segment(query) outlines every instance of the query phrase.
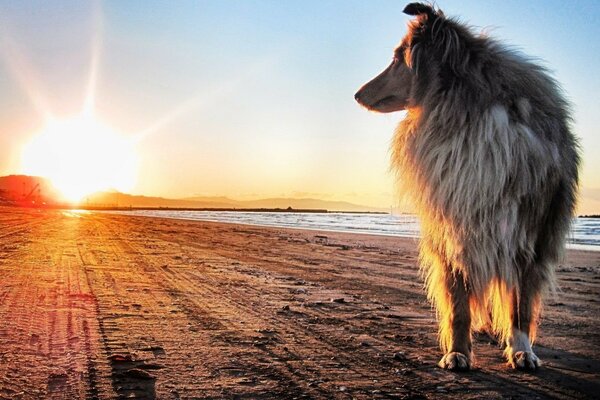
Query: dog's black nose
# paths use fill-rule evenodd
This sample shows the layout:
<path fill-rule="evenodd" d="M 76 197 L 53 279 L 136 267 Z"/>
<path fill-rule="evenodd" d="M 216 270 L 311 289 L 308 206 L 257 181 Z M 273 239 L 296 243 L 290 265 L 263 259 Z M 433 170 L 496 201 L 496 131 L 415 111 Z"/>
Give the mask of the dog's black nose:
<path fill-rule="evenodd" d="M 358 92 L 354 95 L 355 100 L 359 102 L 360 102 L 360 91 Z"/>

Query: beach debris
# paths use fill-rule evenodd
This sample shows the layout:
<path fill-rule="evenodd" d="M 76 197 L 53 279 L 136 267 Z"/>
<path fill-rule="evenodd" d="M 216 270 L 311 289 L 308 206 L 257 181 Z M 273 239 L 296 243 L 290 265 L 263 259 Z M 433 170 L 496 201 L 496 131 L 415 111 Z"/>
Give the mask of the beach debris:
<path fill-rule="evenodd" d="M 110 360 L 114 362 L 131 362 L 132 360 L 132 356 L 128 354 L 113 354 L 108 357 L 109 359 Z"/>
<path fill-rule="evenodd" d="M 149 346 L 148 346 L 141 348 L 141 351 L 152 352 L 155 357 L 162 356 L 166 355 L 166 352 L 163 347 L 155 345 L 151 345 Z"/>
<path fill-rule="evenodd" d="M 290 306 L 289 305 L 285 305 L 280 309 L 283 311 L 288 311 L 290 310 Z"/>
<path fill-rule="evenodd" d="M 326 244 L 328 241 L 328 236 L 324 235 L 315 235 L 315 242 L 321 244 Z"/>
<path fill-rule="evenodd" d="M 325 246 L 331 247 L 338 248 L 342 250 L 350 250 L 352 247 L 350 245 L 337 243 L 325 243 Z"/>
<path fill-rule="evenodd" d="M 331 298 L 331 300 L 330 301 L 334 303 L 346 303 L 345 298 L 341 297 L 342 298 Z"/>

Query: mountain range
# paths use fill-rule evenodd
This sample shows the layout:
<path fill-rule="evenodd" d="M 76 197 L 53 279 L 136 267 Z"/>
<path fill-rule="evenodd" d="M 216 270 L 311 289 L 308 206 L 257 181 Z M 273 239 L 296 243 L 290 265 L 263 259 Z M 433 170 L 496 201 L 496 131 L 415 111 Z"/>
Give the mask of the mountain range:
<path fill-rule="evenodd" d="M 87 196 L 78 205 L 84 207 L 104 207 L 111 208 L 115 207 L 150 208 L 199 208 L 222 209 L 288 209 L 341 211 L 370 212 L 385 212 L 390 210 L 349 203 L 344 201 L 334 201 L 311 198 L 291 198 L 283 197 L 252 200 L 238 200 L 220 196 L 199 196 L 176 199 L 122 193 L 117 191 L 102 191 Z M 58 192 L 47 179 L 40 177 L 21 175 L 0 176 L 0 204 L 15 202 L 22 204 L 33 205 L 45 204 L 52 205 L 59 205 L 64 204 Z"/>
<path fill-rule="evenodd" d="M 89 206 L 122 207 L 165 207 L 174 208 L 249 209 L 285 209 L 289 208 L 307 210 L 349 211 L 364 212 L 381 212 L 386 210 L 384 209 L 355 204 L 349 202 L 324 200 L 311 198 L 269 198 L 253 200 L 237 200 L 221 196 L 212 196 L 192 197 L 177 199 L 126 194 L 118 192 L 99 192 L 86 197 L 80 205 Z"/>

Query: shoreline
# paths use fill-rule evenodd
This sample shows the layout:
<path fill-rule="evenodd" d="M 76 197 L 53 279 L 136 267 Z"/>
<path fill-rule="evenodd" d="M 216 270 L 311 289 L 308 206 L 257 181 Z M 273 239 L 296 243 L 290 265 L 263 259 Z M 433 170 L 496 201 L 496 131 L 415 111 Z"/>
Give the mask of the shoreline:
<path fill-rule="evenodd" d="M 333 228 L 304 227 L 284 225 L 252 223 L 229 221 L 225 221 L 213 219 L 207 219 L 191 218 L 168 216 L 143 215 L 131 214 L 126 214 L 128 210 L 82 210 L 82 211 L 110 213 L 116 215 L 125 215 L 148 218 L 159 218 L 180 220 L 206 222 L 222 223 L 227 224 L 235 224 L 251 226 L 290 229 L 294 229 L 335 233 L 345 233 L 386 237 L 403 238 L 415 239 L 416 242 L 420 238 L 419 234 L 412 235 L 410 234 L 388 234 L 377 232 L 371 232 L 364 230 L 337 229 Z M 569 250 L 600 252 L 600 245 L 596 245 L 581 243 L 572 243 L 566 242 L 566 249 Z M 384 213 L 373 213 L 349 212 L 346 214 L 386 214 Z M 332 211 L 327 214 L 344 213 L 342 212 L 334 212 Z M 415 214 L 402 214 L 413 216 Z M 165 211 L 174 211 L 176 210 L 163 210 Z M 203 211 L 201 210 L 190 210 L 193 211 Z M 224 210 L 215 210 L 218 211 L 226 211 Z M 237 211 L 243 212 L 241 209 Z"/>

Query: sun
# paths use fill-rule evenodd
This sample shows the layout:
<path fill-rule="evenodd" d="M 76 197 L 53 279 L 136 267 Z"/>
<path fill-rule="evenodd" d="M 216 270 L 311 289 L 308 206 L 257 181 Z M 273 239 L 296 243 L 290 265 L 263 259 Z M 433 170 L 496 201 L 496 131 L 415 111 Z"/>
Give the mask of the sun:
<path fill-rule="evenodd" d="M 24 174 L 47 177 L 69 202 L 78 203 L 86 196 L 98 191 L 113 189 L 121 191 L 130 191 L 136 182 L 138 161 L 134 140 L 126 137 L 87 113 L 68 119 L 50 120 L 41 131 L 37 134 L 25 145 L 21 154 L 21 169 Z"/>

